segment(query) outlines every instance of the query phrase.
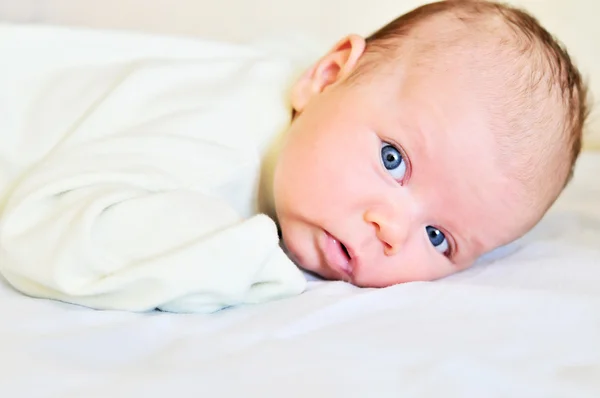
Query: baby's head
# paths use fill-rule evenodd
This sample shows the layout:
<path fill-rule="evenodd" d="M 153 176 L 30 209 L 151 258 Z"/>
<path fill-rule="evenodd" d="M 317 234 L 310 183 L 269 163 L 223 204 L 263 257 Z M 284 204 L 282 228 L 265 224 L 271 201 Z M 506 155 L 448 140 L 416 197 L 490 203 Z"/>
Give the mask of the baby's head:
<path fill-rule="evenodd" d="M 507 6 L 481 1 L 448 1 L 426 5 L 393 21 L 366 40 L 358 36 L 348 36 L 311 67 L 294 86 L 291 100 L 295 115 L 276 164 L 273 189 L 277 217 L 285 243 L 292 257 L 304 268 L 326 278 L 347 280 L 357 285 L 381 287 L 409 281 L 438 279 L 469 267 L 480 255 L 521 237 L 541 219 L 568 182 L 581 145 L 582 127 L 586 116 L 585 91 L 580 75 L 567 54 L 530 15 Z"/>

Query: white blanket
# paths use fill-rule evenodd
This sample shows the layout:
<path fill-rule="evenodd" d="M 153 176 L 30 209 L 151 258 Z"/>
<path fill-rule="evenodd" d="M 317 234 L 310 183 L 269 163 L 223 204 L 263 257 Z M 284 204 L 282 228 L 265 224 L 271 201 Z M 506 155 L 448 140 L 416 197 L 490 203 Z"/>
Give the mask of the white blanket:
<path fill-rule="evenodd" d="M 0 271 L 13 286 L 28 295 L 61 300 L 101 309 L 144 311 L 157 308 L 177 312 L 210 312 L 234 305 L 263 302 L 301 293 L 306 285 L 303 275 L 281 250 L 275 224 L 267 216 L 256 215 L 256 197 L 262 158 L 272 140 L 287 128 L 291 113 L 286 96 L 297 68 L 293 60 L 261 48 L 235 46 L 201 41 L 173 42 L 174 49 L 153 48 L 153 40 L 124 36 L 125 42 L 113 47 L 120 35 L 100 35 L 75 31 L 4 26 L 0 28 L 0 53 L 4 59 L 0 64 L 0 128 L 2 176 L 0 190 L 3 206 L 0 224 Z"/>

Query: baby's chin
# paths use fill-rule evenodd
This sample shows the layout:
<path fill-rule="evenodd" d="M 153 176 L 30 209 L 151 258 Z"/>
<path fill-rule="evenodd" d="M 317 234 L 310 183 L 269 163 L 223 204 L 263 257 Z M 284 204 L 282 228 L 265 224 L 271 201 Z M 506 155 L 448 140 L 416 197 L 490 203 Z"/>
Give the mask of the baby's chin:
<path fill-rule="evenodd" d="M 305 267 L 301 267 L 300 266 L 301 270 L 322 281 L 332 281 L 330 282 L 339 281 L 344 281 L 350 283 L 351 283 L 351 281 L 345 280 L 336 275 L 332 274 L 330 271 L 326 270 L 318 270 L 310 269 Z"/>
<path fill-rule="evenodd" d="M 332 270 L 328 268 L 324 267 L 320 267 L 300 266 L 303 270 L 308 272 L 322 279 L 329 281 L 338 281 L 342 280 L 348 282 L 352 282 L 345 278 L 344 278 L 336 273 Z"/>
<path fill-rule="evenodd" d="M 297 266 L 302 269 L 306 271 L 313 272 L 313 271 L 307 268 L 310 268 L 306 266 L 303 257 L 294 244 L 290 239 L 286 239 L 286 234 L 282 231 L 280 233 L 280 245 L 282 249 L 290 260 Z"/>
<path fill-rule="evenodd" d="M 320 264 L 318 260 L 318 256 L 309 256 L 306 250 L 302 250 L 299 244 L 288 236 L 286 240 L 286 235 L 282 230 L 281 237 L 281 246 L 288 257 L 297 267 L 304 271 L 321 279 L 334 281 L 342 278 L 333 271 L 333 270 Z M 310 257 L 315 257 L 314 259 Z"/>

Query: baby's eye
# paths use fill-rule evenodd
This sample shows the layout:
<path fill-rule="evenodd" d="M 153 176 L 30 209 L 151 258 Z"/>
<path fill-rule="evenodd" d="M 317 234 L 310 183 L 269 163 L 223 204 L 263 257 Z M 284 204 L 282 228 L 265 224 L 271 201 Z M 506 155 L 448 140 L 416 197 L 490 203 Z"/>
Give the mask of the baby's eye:
<path fill-rule="evenodd" d="M 406 173 L 406 163 L 403 158 L 399 150 L 394 147 L 394 146 L 384 142 L 381 147 L 381 157 L 382 163 L 385 168 L 395 180 L 401 181 L 404 177 Z"/>
<path fill-rule="evenodd" d="M 437 251 L 443 254 L 448 254 L 449 250 L 449 244 L 447 239 L 443 233 L 438 229 L 431 226 L 426 226 L 426 232 L 430 241 Z"/>

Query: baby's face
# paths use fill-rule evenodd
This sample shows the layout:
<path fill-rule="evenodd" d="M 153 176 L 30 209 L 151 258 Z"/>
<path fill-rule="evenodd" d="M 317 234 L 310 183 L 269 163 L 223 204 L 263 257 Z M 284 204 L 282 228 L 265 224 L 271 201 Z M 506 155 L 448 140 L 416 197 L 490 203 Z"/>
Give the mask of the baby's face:
<path fill-rule="evenodd" d="M 309 84 L 310 95 L 301 87 L 297 89 L 293 101 L 298 113 L 290 129 L 275 172 L 274 199 L 284 241 L 293 258 L 304 268 L 328 279 L 346 280 L 360 286 L 382 287 L 402 282 L 437 279 L 467 268 L 483 253 L 508 242 L 522 234 L 529 206 L 520 200 L 519 184 L 506 177 L 498 160 L 497 149 L 486 113 L 471 89 L 459 78 L 448 74 L 428 75 L 417 68 L 378 74 L 367 83 L 349 84 L 339 83 L 346 71 L 342 62 L 330 72 L 323 69 L 325 84 Z M 319 66 L 313 71 L 318 80 Z"/>

